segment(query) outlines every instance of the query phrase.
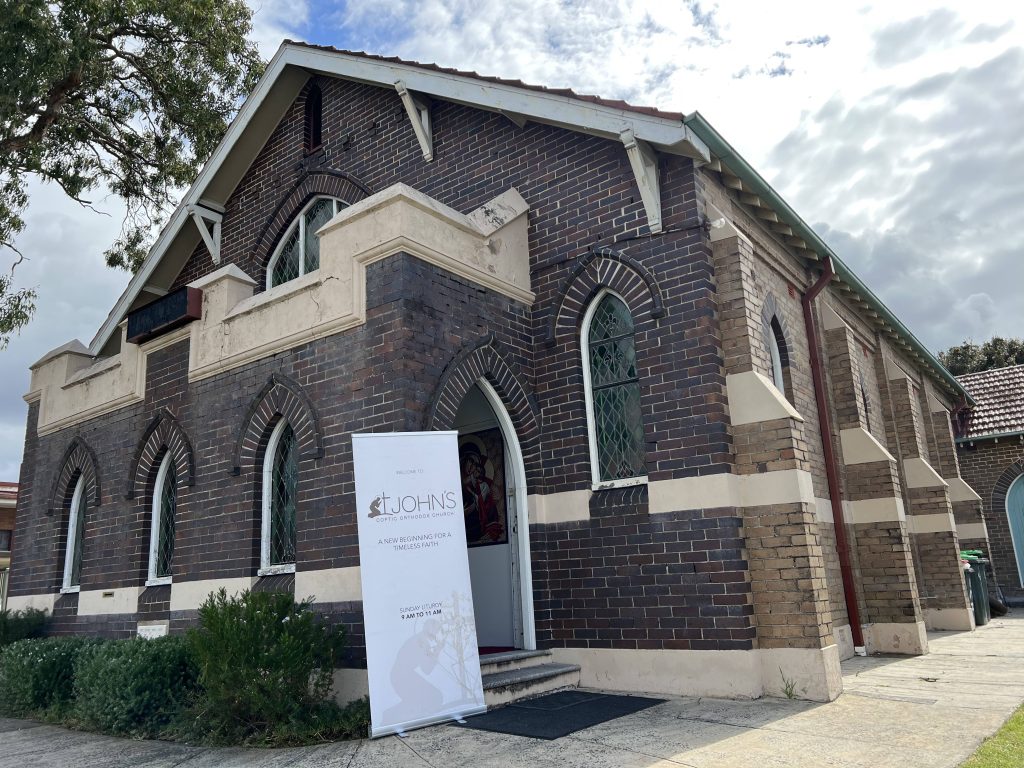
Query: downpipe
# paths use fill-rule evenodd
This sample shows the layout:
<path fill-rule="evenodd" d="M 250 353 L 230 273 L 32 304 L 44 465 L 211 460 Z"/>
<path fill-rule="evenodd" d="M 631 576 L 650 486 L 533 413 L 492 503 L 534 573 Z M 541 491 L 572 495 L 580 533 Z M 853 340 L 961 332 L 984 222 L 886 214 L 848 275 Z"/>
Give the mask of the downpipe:
<path fill-rule="evenodd" d="M 812 307 L 814 300 L 831 281 L 836 274 L 831 256 L 824 259 L 824 269 L 820 277 L 801 297 L 801 301 L 810 356 L 810 363 L 829 493 L 833 516 L 843 589 L 856 655 L 865 656 L 866 650 L 860 618 L 841 497 L 839 479 L 828 411 L 824 375 L 819 354 L 820 338 Z"/>

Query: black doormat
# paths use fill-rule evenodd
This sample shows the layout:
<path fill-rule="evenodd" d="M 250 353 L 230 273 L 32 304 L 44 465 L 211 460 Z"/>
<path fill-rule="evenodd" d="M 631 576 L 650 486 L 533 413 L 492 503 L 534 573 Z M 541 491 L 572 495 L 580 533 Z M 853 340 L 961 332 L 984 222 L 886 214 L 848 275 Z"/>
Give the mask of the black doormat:
<path fill-rule="evenodd" d="M 467 719 L 465 725 L 454 724 L 461 727 L 548 740 L 553 740 L 598 724 L 637 712 L 660 703 L 665 700 L 635 696 L 613 695 L 572 690 L 555 693 L 514 703 Z"/>

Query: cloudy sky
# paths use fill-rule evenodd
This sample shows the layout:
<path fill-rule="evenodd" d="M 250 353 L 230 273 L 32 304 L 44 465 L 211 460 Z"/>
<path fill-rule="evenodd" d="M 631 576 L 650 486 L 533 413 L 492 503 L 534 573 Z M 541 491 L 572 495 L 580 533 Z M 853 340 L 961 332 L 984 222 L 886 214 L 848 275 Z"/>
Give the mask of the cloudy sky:
<path fill-rule="evenodd" d="M 384 0 L 346 3 L 327 0 L 254 0 L 256 37 L 267 58 L 284 37 L 430 62 L 687 112 L 699 110 L 794 207 L 927 346 L 937 351 L 968 338 L 984 340 L 995 334 L 1024 336 L 1024 251 L 1018 238 L 1024 224 L 1024 9 L 1014 12 L 1009 2 L 931 3 L 732 2 L 485 0 Z M 0 354 L 0 480 L 17 480 L 23 440 L 29 365 L 50 349 L 76 337 L 88 343 L 128 281 L 127 275 L 104 268 L 100 254 L 117 235 L 121 215 L 115 200 L 100 201 L 106 217 L 76 207 L 53 188 L 35 186 L 20 247 L 32 260 L 17 269 L 18 284 L 39 287 L 38 318 Z"/>

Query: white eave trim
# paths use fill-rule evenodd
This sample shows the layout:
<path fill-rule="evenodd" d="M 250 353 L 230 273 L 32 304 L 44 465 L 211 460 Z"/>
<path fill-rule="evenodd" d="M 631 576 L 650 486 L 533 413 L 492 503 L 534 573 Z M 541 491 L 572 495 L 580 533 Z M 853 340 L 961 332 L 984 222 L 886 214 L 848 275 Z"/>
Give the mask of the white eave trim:
<path fill-rule="evenodd" d="M 89 346 L 89 353 L 97 356 L 112 336 L 182 227 L 188 223 L 191 207 L 199 204 L 205 190 L 222 166 L 286 67 L 293 66 L 391 89 L 401 82 L 406 89 L 419 95 L 462 104 L 522 119 L 556 126 L 620 142 L 623 131 L 630 130 L 636 140 L 645 142 L 658 151 L 689 157 L 701 163 L 710 161 L 710 149 L 683 121 L 639 113 L 558 94 L 533 90 L 405 64 L 383 61 L 286 43 L 278 49 L 252 93 L 243 104 L 219 144 L 174 212 L 148 255 Z"/>

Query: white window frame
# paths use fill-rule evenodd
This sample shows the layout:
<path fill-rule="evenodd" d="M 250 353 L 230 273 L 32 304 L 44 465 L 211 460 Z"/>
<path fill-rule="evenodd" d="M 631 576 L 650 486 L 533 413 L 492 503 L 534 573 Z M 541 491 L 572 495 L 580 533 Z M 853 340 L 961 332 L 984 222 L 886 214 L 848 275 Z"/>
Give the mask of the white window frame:
<path fill-rule="evenodd" d="M 593 491 L 648 484 L 648 477 L 644 475 L 614 480 L 602 480 L 600 474 L 600 465 L 598 452 L 596 418 L 594 412 L 594 402 L 590 364 L 590 348 L 589 337 L 590 327 L 597 308 L 606 296 L 610 294 L 618 299 L 629 309 L 629 304 L 621 295 L 605 286 L 592 299 L 584 315 L 581 327 L 580 345 L 582 354 L 582 361 L 588 437 L 591 471 L 591 488 Z"/>
<path fill-rule="evenodd" d="M 161 462 L 155 481 L 151 511 L 151 528 L 148 572 L 145 584 L 147 587 L 171 584 L 173 579 L 171 575 L 161 577 L 156 575 L 160 533 L 163 511 L 162 507 L 163 490 L 172 462 L 171 451 L 167 450 Z"/>
<path fill-rule="evenodd" d="M 299 273 L 296 279 L 306 274 L 305 265 L 305 214 L 320 200 L 325 199 L 333 201 L 333 210 L 332 217 L 337 215 L 340 210 L 348 205 L 342 200 L 326 195 L 317 195 L 312 198 L 301 210 L 281 238 L 267 266 L 265 282 L 268 290 L 276 286 L 272 284 L 273 273 L 277 262 L 287 242 L 298 226 L 298 240 L 300 248 L 299 261 Z M 288 283 L 281 283 L 277 285 L 284 285 Z"/>
<path fill-rule="evenodd" d="M 261 537 L 259 576 L 264 576 L 291 573 L 296 571 L 296 563 L 270 564 L 270 548 L 273 484 L 273 469 L 276 452 L 282 435 L 288 424 L 287 419 L 281 418 L 271 434 L 264 456 L 263 465 Z"/>
<path fill-rule="evenodd" d="M 783 366 L 781 356 L 781 350 L 779 346 L 775 326 L 778 321 L 774 317 L 770 320 L 766 330 L 771 361 L 773 385 L 781 392 L 784 397 L 788 397 L 786 389 Z"/>
<path fill-rule="evenodd" d="M 83 474 L 79 474 L 72 497 L 71 505 L 66 534 L 66 549 L 62 582 L 61 593 L 76 593 L 80 591 L 80 584 L 71 585 L 71 572 L 75 550 L 78 545 L 77 538 L 77 530 L 79 510 L 85 491 L 85 478 Z"/>

